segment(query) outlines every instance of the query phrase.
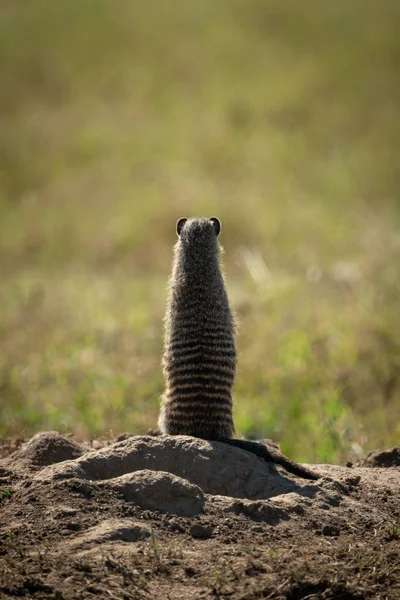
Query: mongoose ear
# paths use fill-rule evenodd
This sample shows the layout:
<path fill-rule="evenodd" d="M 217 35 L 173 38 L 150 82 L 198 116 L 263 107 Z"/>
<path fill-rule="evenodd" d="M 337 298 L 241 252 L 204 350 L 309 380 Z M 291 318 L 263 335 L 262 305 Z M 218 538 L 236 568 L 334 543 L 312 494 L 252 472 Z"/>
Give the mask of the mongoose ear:
<path fill-rule="evenodd" d="M 211 217 L 210 220 L 213 226 L 215 232 L 217 237 L 220 233 L 221 229 L 221 223 L 219 219 L 215 217 Z"/>
<path fill-rule="evenodd" d="M 187 221 L 187 218 L 181 218 L 177 221 L 176 228 L 176 232 L 179 237 L 181 233 L 183 227 Z"/>

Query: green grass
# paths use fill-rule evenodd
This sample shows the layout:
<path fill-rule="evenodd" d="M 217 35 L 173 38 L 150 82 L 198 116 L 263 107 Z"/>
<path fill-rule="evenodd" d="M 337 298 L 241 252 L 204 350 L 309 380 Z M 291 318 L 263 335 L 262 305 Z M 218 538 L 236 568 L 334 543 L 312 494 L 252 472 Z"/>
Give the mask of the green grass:
<path fill-rule="evenodd" d="M 214 214 L 222 220 L 226 271 L 231 302 L 239 317 L 239 369 L 235 397 L 235 417 L 238 435 L 279 438 L 283 450 L 298 460 L 342 461 L 374 448 L 397 444 L 400 436 L 400 323 L 398 316 L 400 247 L 400 211 L 398 158 L 400 154 L 399 7 L 396 0 L 317 1 L 237 0 L 162 3 L 101 0 L 35 0 L 29 3 L 6 3 L 0 9 L 0 271 L 0 435 L 28 435 L 48 427 L 83 437 L 128 431 L 143 433 L 155 425 L 163 382 L 159 364 L 162 347 L 162 320 L 177 217 Z"/>
<path fill-rule="evenodd" d="M 13 493 L 11 489 L 6 488 L 4 489 L 0 489 L 0 503 L 2 502 L 10 499 Z"/>

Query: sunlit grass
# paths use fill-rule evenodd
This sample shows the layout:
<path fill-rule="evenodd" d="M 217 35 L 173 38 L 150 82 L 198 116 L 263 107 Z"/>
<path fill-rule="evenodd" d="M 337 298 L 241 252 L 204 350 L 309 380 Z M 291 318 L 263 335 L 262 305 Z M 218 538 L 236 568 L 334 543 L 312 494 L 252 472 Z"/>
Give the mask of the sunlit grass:
<path fill-rule="evenodd" d="M 163 381 L 160 368 L 165 290 L 171 262 L 175 220 L 182 215 L 217 215 L 223 222 L 222 236 L 230 298 L 239 319 L 239 367 L 235 396 L 235 415 L 237 435 L 280 439 L 283 451 L 300 460 L 343 461 L 375 447 L 397 444 L 400 434 L 400 328 L 398 316 L 400 250 L 398 180 L 400 86 L 398 82 L 398 4 L 393 0 L 344 3 L 219 0 L 168 5 L 153 0 L 138 6 L 124 0 L 117 5 L 108 0 L 59 1 L 37 0 L 26 5 L 10 2 L 0 9 L 1 90 L 0 183 L 0 434 L 28 435 L 41 429 L 57 429 L 85 437 L 131 431 L 142 433 L 155 426 Z"/>

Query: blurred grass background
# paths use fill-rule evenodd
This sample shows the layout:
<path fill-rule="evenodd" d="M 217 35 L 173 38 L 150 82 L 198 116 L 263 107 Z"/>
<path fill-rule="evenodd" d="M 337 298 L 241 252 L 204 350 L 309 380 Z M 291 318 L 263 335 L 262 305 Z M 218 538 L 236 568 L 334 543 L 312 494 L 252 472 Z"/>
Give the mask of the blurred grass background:
<path fill-rule="evenodd" d="M 177 217 L 216 214 L 222 221 L 226 271 L 231 302 L 239 317 L 239 368 L 235 396 L 235 417 L 238 436 L 279 438 L 283 451 L 298 460 L 342 462 L 374 449 L 400 443 L 400 360 L 399 277 L 400 253 L 400 77 L 400 4 L 395 0 L 307 0 L 209 0 L 137 3 L 126 0 L 14 0 L 0 3 L 0 436 L 26 436 L 43 429 L 57 429 L 84 438 L 130 431 L 140 434 L 155 426 L 163 383 L 159 365 L 162 348 L 162 320 Z"/>

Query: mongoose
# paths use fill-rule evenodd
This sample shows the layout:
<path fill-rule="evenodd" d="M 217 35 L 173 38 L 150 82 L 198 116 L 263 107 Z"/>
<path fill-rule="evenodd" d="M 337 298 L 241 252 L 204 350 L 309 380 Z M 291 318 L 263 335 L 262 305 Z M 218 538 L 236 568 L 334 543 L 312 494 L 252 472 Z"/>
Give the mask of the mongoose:
<path fill-rule="evenodd" d="M 162 364 L 165 380 L 165 386 L 158 425 L 162 433 L 174 435 L 185 435 L 226 443 L 254 453 L 267 461 L 279 464 L 289 471 L 301 477 L 312 479 L 319 478 L 315 474 L 287 458 L 278 451 L 259 443 L 245 440 L 231 439 L 235 431 L 232 414 L 232 393 L 236 369 L 235 322 L 230 306 L 220 265 L 221 248 L 218 239 L 221 228 L 220 220 L 214 218 L 181 218 L 177 223 L 178 242 L 175 246 L 172 274 L 170 278 L 165 323 L 165 344 Z"/>

